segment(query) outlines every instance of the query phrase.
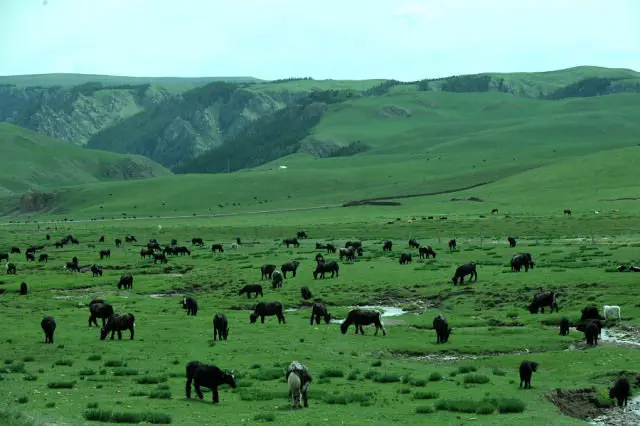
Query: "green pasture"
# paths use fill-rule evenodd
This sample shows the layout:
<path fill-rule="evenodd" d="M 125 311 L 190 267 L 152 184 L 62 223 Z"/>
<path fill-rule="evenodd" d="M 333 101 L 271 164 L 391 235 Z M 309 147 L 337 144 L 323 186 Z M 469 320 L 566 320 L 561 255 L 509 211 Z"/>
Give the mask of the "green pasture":
<path fill-rule="evenodd" d="M 26 263 L 23 254 L 10 255 L 19 270 L 16 276 L 4 275 L 0 281 L 0 310 L 5 328 L 0 339 L 2 415 L 8 424 L 82 423 L 90 419 L 162 422 L 169 416 L 173 424 L 217 423 L 224 424 L 364 424 L 378 423 L 455 425 L 474 417 L 473 424 L 584 424 L 581 420 L 562 415 L 546 397 L 555 389 L 598 388 L 600 407 L 610 405 L 606 392 L 620 371 L 638 374 L 638 348 L 605 342 L 594 348 L 585 347 L 582 333 L 572 330 L 568 337 L 559 336 L 557 322 L 564 316 L 576 322 L 584 305 L 620 304 L 623 324 L 608 324 L 615 330 L 638 330 L 640 315 L 636 274 L 613 272 L 618 264 L 638 262 L 640 239 L 631 224 L 638 216 L 584 213 L 565 218 L 560 214 L 505 218 L 503 213 L 482 218 L 457 210 L 446 220 L 417 218 L 413 223 L 384 216 L 384 208 L 368 206 L 325 210 L 214 218 L 5 224 L 0 229 L 0 251 L 42 243 L 50 257 L 48 264 Z M 384 318 L 387 334 L 375 336 L 369 327 L 364 336 L 340 333 L 337 323 L 309 325 L 310 305 L 300 298 L 300 286 L 309 286 L 315 298 L 324 302 L 338 322 L 355 304 L 403 308 L 403 315 Z M 249 324 L 249 313 L 256 300 L 236 294 L 244 284 L 261 282 L 259 267 L 266 263 L 280 264 L 296 259 L 302 264 L 295 278 L 288 276 L 282 289 L 275 290 L 264 280 L 264 301 L 276 300 L 285 304 L 286 325 L 268 317 L 264 323 Z M 220 387 L 220 405 L 212 405 L 210 392 L 203 402 L 185 397 L 185 365 L 194 359 L 235 370 L 238 388 Z M 102 297 L 119 312 L 136 315 L 135 339 L 100 341 L 98 329 L 87 327 L 89 300 Z M 339 278 L 312 279 L 316 242 L 333 242 L 339 246 L 352 239 L 362 240 L 366 252 L 353 263 L 341 262 Z M 307 364 L 314 378 L 310 392 L 310 409 L 291 410 L 283 370 L 295 358 Z M 140 258 L 139 251 L 153 237 L 163 245 L 174 238 L 192 250 L 191 256 L 171 257 L 165 266 Z M 559 291 L 560 313 L 531 315 L 525 308 L 534 294 L 542 289 Z M 478 263 L 478 281 L 455 286 L 449 281 L 457 265 L 471 261 Z M 541 370 L 533 375 L 533 390 L 519 390 L 518 364 L 524 359 L 538 361 Z M 512 273 L 507 263 L 515 251 L 531 251 L 537 266 L 528 272 Z M 66 272 L 62 265 L 76 254 L 81 265 L 97 263 L 105 269 L 102 277 Z M 224 312 L 230 320 L 229 341 L 212 343 L 212 317 L 217 312 Z M 439 312 L 447 317 L 453 330 L 449 343 L 438 345 L 430 323 Z M 406 246 L 409 235 L 436 249 L 437 259 L 423 260 Z M 44 315 L 53 315 L 57 322 L 54 345 L 46 345 L 39 324 Z M 298 249 L 284 247 L 280 241 L 303 229 L 310 235 Z M 199 300 L 198 316 L 189 318 L 179 304 L 183 294 Z M 116 290 L 119 276 L 127 271 L 135 275 L 132 291 Z M 52 244 L 69 233 L 77 237 L 81 244 L 57 249 Z M 116 248 L 112 240 L 133 233 L 139 242 Z M 413 263 L 399 266 L 398 257 L 403 252 L 413 253 Z M 382 253 L 382 242 L 390 238 L 395 243 L 392 253 Z M 213 243 L 223 243 L 225 252 L 213 255 L 208 248 Z M 203 237 L 207 246 L 198 249 L 190 244 L 193 237 Z M 100 261 L 97 250 L 111 248 L 111 259 Z M 580 223 L 596 231 L 595 241 L 584 235 Z M 21 281 L 29 283 L 30 295 L 18 296 Z M 517 249 L 508 249 L 507 235 L 518 237 Z M 447 240 L 456 237 L 459 249 L 449 253 Z M 230 247 L 237 236 L 243 240 L 237 250 Z"/>

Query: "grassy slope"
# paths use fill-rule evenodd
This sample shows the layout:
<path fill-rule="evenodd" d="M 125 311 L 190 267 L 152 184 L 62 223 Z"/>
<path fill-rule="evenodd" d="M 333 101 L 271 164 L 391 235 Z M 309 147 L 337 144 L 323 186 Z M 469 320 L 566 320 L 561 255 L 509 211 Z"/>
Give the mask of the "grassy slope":
<path fill-rule="evenodd" d="M 126 177 L 126 171 L 132 162 L 148 176 L 168 176 L 170 172 L 152 161 L 143 157 L 117 154 L 80 148 L 63 141 L 58 140 L 9 124 L 0 124 L 0 142 L 2 149 L 0 160 L 0 189 L 3 193 L 24 191 L 29 188 L 50 188 L 58 186 L 122 179 Z"/>
<path fill-rule="evenodd" d="M 507 248 L 503 236 L 511 232 L 509 221 L 491 218 L 487 226 L 485 245 L 467 240 L 480 228 L 454 218 L 438 226 L 443 234 L 442 242 L 435 239 L 434 221 L 422 221 L 410 226 L 421 243 L 434 245 L 438 258 L 401 267 L 396 258 L 406 249 L 406 237 L 396 232 L 409 224 L 382 226 L 369 209 L 368 227 L 351 213 L 357 210 L 345 209 L 331 220 L 331 226 L 316 222 L 316 213 L 297 214 L 288 218 L 255 217 L 251 228 L 238 219 L 178 221 L 164 221 L 160 232 L 154 222 L 71 224 L 37 232 L 34 225 L 7 228 L 0 236 L 0 248 L 52 242 L 71 232 L 81 240 L 81 246 L 45 249 L 51 257 L 49 264 L 26 264 L 21 255 L 11 255 L 20 272 L 3 279 L 0 303 L 5 320 L 14 325 L 6 329 L 0 344 L 4 370 L 24 364 L 25 373 L 2 373 L 1 406 L 53 422 L 80 423 L 88 404 L 97 403 L 100 409 L 128 412 L 151 411 L 170 414 L 175 425 L 216 421 L 232 425 L 272 418 L 276 424 L 424 424 L 455 425 L 473 416 L 480 425 L 519 424 L 578 425 L 580 421 L 561 415 L 544 397 L 555 388 L 597 387 L 603 396 L 619 370 L 637 370 L 640 360 L 637 350 L 605 344 L 593 349 L 566 351 L 570 344 L 582 348 L 582 332 L 560 338 L 555 327 L 544 326 L 543 321 L 557 321 L 563 316 L 576 321 L 584 304 L 620 303 L 624 323 L 639 325 L 640 309 L 634 303 L 639 295 L 634 274 L 606 273 L 603 269 L 637 257 L 638 248 L 619 235 L 607 244 L 592 246 L 555 240 L 581 219 L 536 218 L 534 223 L 548 230 L 538 247 L 521 237 L 518 249 L 533 252 L 537 267 L 528 273 L 510 274 L 504 265 L 513 251 Z M 309 308 L 286 313 L 287 325 L 280 325 L 271 317 L 263 324 L 248 324 L 248 310 L 256 302 L 236 294 L 242 284 L 258 281 L 258 267 L 265 263 L 281 264 L 294 258 L 302 262 L 298 277 L 287 279 L 282 290 L 272 291 L 265 281 L 265 300 L 279 300 L 288 308 L 300 308 L 299 287 L 307 284 L 315 295 L 330 303 L 330 311 L 342 319 L 352 304 L 398 305 L 413 312 L 385 320 L 388 336 L 376 336 L 369 327 L 365 336 L 341 335 L 336 325 L 309 326 Z M 236 392 L 222 386 L 219 406 L 211 407 L 209 392 L 203 401 L 184 399 L 184 364 L 193 358 L 235 370 L 241 382 Z M 353 264 L 341 262 L 340 278 L 314 281 L 311 277 L 315 240 L 334 240 L 338 245 L 351 238 L 364 239 L 365 255 Z M 89 299 L 102 296 L 118 310 L 136 315 L 136 338 L 131 342 L 127 331 L 122 341 L 99 341 L 97 329 L 86 327 Z M 511 397 L 526 403 L 524 414 L 466 414 L 441 411 L 431 414 L 415 414 L 416 407 L 435 405 L 439 399 L 477 399 Z M 191 257 L 170 258 L 168 268 L 140 259 L 138 252 L 145 241 L 156 237 L 162 244 L 175 237 L 184 245 L 194 236 L 225 244 L 226 253 L 212 255 L 208 249 L 194 249 Z M 309 410 L 289 410 L 282 370 L 294 358 L 307 363 L 313 375 Z M 522 308 L 539 287 L 562 290 L 561 313 L 532 316 Z M 471 259 L 479 264 L 479 282 L 455 288 L 447 282 L 455 266 Z M 97 262 L 105 268 L 104 277 L 76 276 L 61 270 L 60 264 L 77 254 L 81 264 Z M 541 363 L 531 391 L 518 391 L 518 363 L 525 358 Z M 211 345 L 211 319 L 215 312 L 225 312 L 230 321 L 230 340 Z M 149 295 L 166 292 L 194 294 L 201 306 L 197 317 L 187 317 L 175 297 L 153 298 Z M 436 314 L 445 313 L 454 329 L 449 343 L 437 346 L 430 324 Z M 44 345 L 38 323 L 43 315 L 53 314 L 58 322 L 54 345 Z M 311 237 L 299 250 L 279 247 L 280 238 L 299 230 L 302 223 Z M 491 381 L 486 384 L 462 385 L 465 375 L 457 372 L 460 366 L 472 366 Z M 146 395 L 159 389 L 157 384 L 137 384 L 141 376 L 161 377 L 170 399 L 152 399 Z M 116 291 L 114 284 L 124 271 L 135 275 L 134 291 Z M 141 244 L 116 249 L 111 242 L 129 232 L 136 235 Z M 599 216 L 598 225 L 603 232 L 616 232 L 617 220 Z M 460 251 L 448 254 L 446 239 L 457 231 Z M 74 381 L 74 389 L 48 389 L 47 383 Z M 21 280 L 30 283 L 32 293 L 26 297 L 16 295 Z M 386 238 L 394 239 L 394 252 L 384 254 L 379 243 Z M 99 261 L 95 249 L 111 247 L 112 259 Z M 228 247 L 237 234 L 246 244 L 234 252 Z M 480 358 L 442 362 L 442 354 Z M 87 251 L 86 244 L 93 243 L 103 234 L 107 242 Z M 444 374 L 442 382 L 427 381 L 432 373 Z M 414 399 L 427 391 L 434 394 L 431 400 Z M 322 378 L 323 372 L 331 370 L 342 377 Z M 123 367 L 104 366 L 109 361 L 122 361 Z M 383 376 L 389 383 L 376 382 L 371 378 Z M 50 242 L 44 241 L 44 232 L 53 234 Z M 69 360 L 73 366 L 55 364 Z"/>
<path fill-rule="evenodd" d="M 619 168 L 619 155 L 637 155 L 634 148 L 617 155 L 605 152 L 636 145 L 639 128 L 634 110 L 640 96 L 628 94 L 560 101 L 541 101 L 517 98 L 503 94 L 402 93 L 391 96 L 361 99 L 332 107 L 310 138 L 316 143 L 346 143 L 355 139 L 363 140 L 372 147 L 371 151 L 351 157 L 317 159 L 305 154 L 297 154 L 249 171 L 216 175 L 184 175 L 146 181 L 102 184 L 61 192 L 60 209 L 67 214 L 72 211 L 79 215 L 141 215 L 200 214 L 315 206 L 369 198 L 453 190 L 484 182 L 498 181 L 512 175 L 517 191 L 506 188 L 488 201 L 501 204 L 527 197 L 595 209 L 589 198 L 593 188 L 582 184 L 599 180 L 599 184 L 622 188 L 632 177 L 609 175 Z M 518 177 L 523 171 L 600 152 L 604 156 L 586 157 L 594 166 L 581 167 L 582 159 L 552 168 L 552 176 L 573 175 L 572 187 L 560 187 L 551 193 L 540 185 L 538 191 L 528 190 L 533 185 L 526 174 Z M 411 112 L 411 117 L 384 115 L 389 106 Z M 593 173 L 601 165 L 606 171 Z M 104 192 L 114 195 L 105 199 Z M 354 127 L 353 123 L 368 123 Z M 552 207 L 541 205 L 536 209 Z"/>
<path fill-rule="evenodd" d="M 167 86 L 196 86 L 215 81 L 244 82 L 258 82 L 259 80 L 252 77 L 138 77 L 122 76 L 79 74 L 70 74 L 59 73 L 55 74 L 40 74 L 30 75 L 0 76 L 0 84 L 10 84 L 18 86 L 74 86 L 90 82 L 98 82 L 108 85 L 137 84 L 144 84 L 148 83 L 156 85 Z"/>

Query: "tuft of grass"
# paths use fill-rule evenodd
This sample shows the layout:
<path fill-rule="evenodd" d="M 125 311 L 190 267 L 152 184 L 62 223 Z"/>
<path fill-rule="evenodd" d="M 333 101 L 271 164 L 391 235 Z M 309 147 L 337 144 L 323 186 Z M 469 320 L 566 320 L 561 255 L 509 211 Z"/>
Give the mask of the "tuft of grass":
<path fill-rule="evenodd" d="M 87 359 L 89 361 L 100 361 L 102 358 L 102 356 L 98 354 L 92 354 L 94 355 L 90 355 Z"/>
<path fill-rule="evenodd" d="M 20 363 L 21 364 L 13 364 L 5 365 L 3 369 L 4 369 L 4 372 L 9 373 L 26 373 L 24 364 Z"/>
<path fill-rule="evenodd" d="M 372 368 L 373 367 L 378 367 L 382 366 L 382 362 L 381 360 L 377 360 L 371 363 Z"/>
<path fill-rule="evenodd" d="M 525 403 L 519 399 L 513 398 L 502 398 L 498 400 L 498 411 L 503 414 L 510 413 L 520 413 L 524 411 L 526 407 Z"/>
<path fill-rule="evenodd" d="M 427 382 L 427 380 L 423 379 L 412 378 L 409 382 L 410 385 L 416 387 L 422 387 L 426 386 Z"/>
<path fill-rule="evenodd" d="M 506 372 L 498 368 L 494 368 L 493 371 L 493 375 L 498 376 L 506 376 Z"/>
<path fill-rule="evenodd" d="M 36 381 L 38 378 L 39 377 L 34 375 L 28 374 L 24 376 L 23 375 L 23 380 L 28 381 Z"/>
<path fill-rule="evenodd" d="M 45 405 L 46 408 L 55 408 L 56 405 L 55 402 L 47 402 Z"/>
<path fill-rule="evenodd" d="M 474 366 L 460 366 L 457 371 L 460 374 L 465 374 L 475 372 L 477 371 L 477 368 Z"/>
<path fill-rule="evenodd" d="M 73 365 L 73 361 L 69 360 L 57 360 L 54 364 L 54 365 L 59 366 L 71 366 Z"/>
<path fill-rule="evenodd" d="M 414 399 L 423 400 L 434 399 L 438 399 L 439 397 L 439 393 L 437 392 L 415 392 L 413 396 Z"/>
<path fill-rule="evenodd" d="M 139 384 L 157 384 L 162 383 L 167 381 L 167 377 L 165 376 L 141 376 L 143 377 L 136 378 L 135 381 Z"/>
<path fill-rule="evenodd" d="M 382 373 L 384 374 L 379 374 L 374 377 L 372 381 L 379 383 L 391 383 L 400 382 L 401 379 L 400 379 L 399 375 L 390 373 Z"/>
<path fill-rule="evenodd" d="M 123 366 L 123 361 L 119 360 L 106 360 L 103 365 L 106 367 L 119 367 Z"/>
<path fill-rule="evenodd" d="M 170 391 L 162 390 L 154 390 L 149 393 L 149 398 L 154 399 L 171 399 L 171 393 Z"/>
<path fill-rule="evenodd" d="M 32 356 L 26 356 L 24 357 L 23 358 L 23 362 L 31 362 L 35 361 L 35 358 Z"/>
<path fill-rule="evenodd" d="M 75 381 L 70 381 L 72 382 L 49 382 L 47 385 L 48 388 L 53 389 L 72 389 L 75 385 Z"/>
<path fill-rule="evenodd" d="M 344 377 L 344 374 L 342 370 L 333 368 L 329 368 L 322 370 L 320 374 L 319 373 L 319 378 L 339 378 Z"/>
<path fill-rule="evenodd" d="M 488 377 L 484 375 L 480 374 L 469 374 L 464 376 L 464 378 L 463 382 L 466 384 L 485 384 L 489 382 L 490 381 Z"/>
<path fill-rule="evenodd" d="M 255 415 L 254 414 L 253 420 L 256 421 L 269 422 L 273 422 L 275 419 L 275 415 L 271 413 L 259 413 Z"/>
<path fill-rule="evenodd" d="M 87 404 L 87 409 L 97 409 L 99 405 L 97 402 L 92 402 Z"/>
<path fill-rule="evenodd" d="M 441 381 L 443 378 L 442 374 L 438 372 L 432 372 L 429 377 L 429 381 L 435 382 L 437 381 Z"/>
<path fill-rule="evenodd" d="M 167 414 L 155 412 L 116 412 L 109 410 L 91 409 L 84 412 L 83 415 L 84 419 L 88 421 L 97 421 L 105 423 L 139 423 L 162 424 L 171 424 L 172 420 L 171 416 Z"/>
<path fill-rule="evenodd" d="M 416 414 L 431 414 L 436 412 L 436 408 L 435 407 L 431 405 L 426 405 L 428 406 L 417 406 L 415 410 Z"/>
<path fill-rule="evenodd" d="M 134 376 L 139 374 L 137 373 L 139 373 L 137 369 L 127 368 L 118 368 L 114 370 L 114 376 Z"/>
<path fill-rule="evenodd" d="M 435 406 L 438 410 L 445 411 L 457 412 L 466 413 L 475 413 L 478 407 L 478 402 L 470 399 L 441 399 L 436 402 Z"/>
<path fill-rule="evenodd" d="M 92 376 L 96 374 L 96 371 L 92 369 L 83 369 L 78 372 L 79 377 L 80 376 Z"/>
<path fill-rule="evenodd" d="M 20 404 L 24 404 L 28 402 L 29 400 L 30 399 L 26 396 L 21 396 L 16 399 L 16 402 Z"/>
<path fill-rule="evenodd" d="M 265 369 L 263 368 L 254 373 L 252 377 L 258 380 L 263 381 L 275 380 L 279 379 L 283 379 L 285 375 L 283 370 L 279 368 L 271 368 Z"/>

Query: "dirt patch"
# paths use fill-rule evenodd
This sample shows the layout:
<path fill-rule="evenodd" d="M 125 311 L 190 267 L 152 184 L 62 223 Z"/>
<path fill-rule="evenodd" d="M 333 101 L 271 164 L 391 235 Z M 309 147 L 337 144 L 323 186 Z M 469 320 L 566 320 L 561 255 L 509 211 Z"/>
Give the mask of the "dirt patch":
<path fill-rule="evenodd" d="M 597 417 L 603 413 L 603 410 L 599 407 L 597 390 L 593 386 L 592 388 L 572 389 L 555 389 L 548 395 L 548 399 L 559 408 L 562 413 L 568 416 L 584 420 Z"/>
<path fill-rule="evenodd" d="M 640 424 L 640 397 L 637 397 L 628 402 L 628 406 L 624 409 L 618 408 L 613 408 L 605 410 L 605 414 L 599 416 L 593 419 L 590 423 L 597 426 L 621 426 L 636 425 Z"/>

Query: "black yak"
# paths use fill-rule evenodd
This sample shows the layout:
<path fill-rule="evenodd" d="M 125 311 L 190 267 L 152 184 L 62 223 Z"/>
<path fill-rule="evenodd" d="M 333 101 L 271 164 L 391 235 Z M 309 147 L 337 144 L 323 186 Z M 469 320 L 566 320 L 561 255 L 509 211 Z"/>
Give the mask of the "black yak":
<path fill-rule="evenodd" d="M 462 265 L 457 268 L 454 275 L 451 280 L 455 286 L 460 280 L 460 284 L 464 284 L 464 277 L 467 275 L 471 275 L 469 282 L 473 279 L 477 282 L 477 278 L 476 263 L 467 263 Z"/>
<path fill-rule="evenodd" d="M 204 244 L 203 239 L 201 238 L 192 238 L 192 245 L 203 246 Z"/>
<path fill-rule="evenodd" d="M 178 246 L 180 247 L 175 247 L 173 250 L 173 252 L 179 255 L 189 255 L 190 257 L 191 253 L 190 250 L 185 246 Z"/>
<path fill-rule="evenodd" d="M 339 264 L 335 261 L 328 261 L 330 262 L 318 263 L 316 268 L 313 273 L 314 279 L 317 279 L 318 275 L 323 279 L 325 278 L 325 273 L 331 272 L 331 279 L 335 276 L 338 277 L 339 275 Z"/>
<path fill-rule="evenodd" d="M 523 361 L 520 365 L 519 369 L 520 377 L 520 387 L 526 389 L 531 389 L 531 383 L 532 373 L 537 371 L 538 363 L 529 361 Z"/>
<path fill-rule="evenodd" d="M 567 215 L 571 216 L 572 212 L 573 211 L 569 209 L 565 209 L 564 212 L 565 215 Z"/>
<path fill-rule="evenodd" d="M 107 319 L 114 315 L 114 311 L 113 306 L 102 301 L 92 301 L 89 306 L 90 311 L 89 324 L 89 328 L 93 323 L 98 328 L 97 319 L 98 318 L 102 319 L 102 327 L 104 327 Z"/>
<path fill-rule="evenodd" d="M 601 329 L 595 321 L 589 321 L 586 325 L 584 332 L 584 336 L 587 344 L 593 346 L 598 345 L 598 339 Z"/>
<path fill-rule="evenodd" d="M 609 396 L 611 399 L 616 398 L 619 407 L 627 406 L 628 399 L 631 395 L 631 390 L 629 381 L 623 377 L 619 377 L 616 381 L 613 387 L 609 391 Z"/>
<path fill-rule="evenodd" d="M 448 342 L 448 339 L 452 330 L 449 326 L 447 319 L 441 314 L 434 318 L 432 325 L 435 332 L 436 330 L 437 344 L 444 343 Z"/>
<path fill-rule="evenodd" d="M 162 265 L 162 263 L 167 264 L 168 262 L 168 260 L 165 254 L 161 253 L 154 253 L 153 256 L 154 260 L 154 264 L 155 264 L 159 261 Z"/>
<path fill-rule="evenodd" d="M 569 333 L 570 324 L 568 319 L 565 317 L 563 317 L 560 321 L 560 335 L 565 336 L 567 336 Z"/>
<path fill-rule="evenodd" d="M 319 253 L 315 256 L 315 260 L 317 264 L 320 263 L 324 263 L 325 260 L 323 255 Z"/>
<path fill-rule="evenodd" d="M 182 303 L 183 309 L 187 309 L 187 315 L 196 316 L 198 309 L 198 305 L 196 300 L 191 297 L 184 297 L 181 303 Z"/>
<path fill-rule="evenodd" d="M 300 239 L 304 239 L 308 238 L 308 237 L 305 231 L 298 231 L 296 234 L 297 238 Z"/>
<path fill-rule="evenodd" d="M 457 246 L 456 240 L 454 239 L 452 239 L 448 241 L 448 246 L 450 250 L 451 251 L 455 250 Z"/>
<path fill-rule="evenodd" d="M 411 254 L 407 253 L 403 253 L 400 255 L 399 262 L 401 265 L 408 264 L 412 262 L 412 258 Z"/>
<path fill-rule="evenodd" d="M 19 295 L 27 295 L 28 293 L 28 287 L 26 283 L 24 282 L 23 281 L 20 285 Z"/>
<path fill-rule="evenodd" d="M 515 248 L 516 246 L 516 240 L 515 238 L 510 236 L 508 239 L 507 238 L 510 248 Z"/>
<path fill-rule="evenodd" d="M 416 248 L 416 249 L 420 247 L 420 245 L 415 238 L 411 238 L 408 240 L 408 244 L 409 248 Z"/>
<path fill-rule="evenodd" d="M 45 316 L 41 322 L 41 327 L 45 334 L 45 343 L 54 344 L 54 332 L 56 328 L 56 323 L 53 317 L 49 316 Z"/>
<path fill-rule="evenodd" d="M 524 267 L 526 273 L 530 268 L 533 269 L 534 267 L 534 263 L 532 257 L 530 253 L 518 253 L 513 255 L 510 262 L 511 270 L 515 272 L 520 272 L 521 268 Z"/>
<path fill-rule="evenodd" d="M 285 318 L 283 312 L 283 305 L 279 302 L 260 302 L 255 306 L 254 311 L 250 315 L 250 323 L 254 324 L 259 316 L 261 319 L 261 323 L 264 323 L 265 316 L 277 316 L 279 323 L 285 324 Z"/>
<path fill-rule="evenodd" d="M 265 279 L 267 278 L 271 279 L 272 277 L 273 272 L 275 271 L 277 266 L 274 264 L 266 264 L 261 266 L 261 279 Z"/>
<path fill-rule="evenodd" d="M 430 246 L 423 246 L 419 248 L 419 257 L 420 259 L 424 258 L 428 259 L 431 255 L 434 259 L 436 258 L 436 254 L 432 247 Z"/>
<path fill-rule="evenodd" d="M 123 288 L 126 289 L 132 289 L 133 281 L 133 276 L 130 274 L 124 274 L 126 275 L 121 275 L 121 276 L 117 285 L 118 290 L 119 289 Z"/>
<path fill-rule="evenodd" d="M 113 340 L 115 332 L 119 333 L 118 334 L 118 339 L 121 340 L 122 338 L 122 330 L 130 330 L 130 339 L 133 340 L 134 336 L 135 319 L 134 315 L 127 313 L 128 314 L 121 315 L 115 314 L 111 316 L 106 320 L 106 324 L 101 328 L 100 335 L 100 340 L 105 340 L 105 339 L 109 332 L 111 332 L 111 340 Z"/>
<path fill-rule="evenodd" d="M 284 263 L 281 267 L 281 271 L 283 275 L 284 278 L 287 278 L 286 275 L 287 272 L 291 272 L 294 278 L 296 275 L 296 273 L 299 266 L 299 262 L 297 261 L 291 261 L 293 262 Z"/>
<path fill-rule="evenodd" d="M 204 399 L 200 387 L 210 388 L 212 392 L 212 399 L 213 403 L 219 403 L 219 399 L 218 386 L 226 384 L 232 388 L 236 388 L 236 382 L 233 374 L 225 372 L 213 365 L 207 365 L 197 361 L 192 361 L 187 364 L 186 371 L 186 394 L 187 398 L 191 398 L 191 386 L 193 381 L 196 393 L 200 399 Z"/>
<path fill-rule="evenodd" d="M 528 308 L 529 312 L 536 315 L 539 311 L 544 313 L 544 308 L 548 306 L 553 314 L 554 309 L 557 313 L 559 310 L 556 299 L 556 293 L 552 291 L 544 292 L 534 295 L 533 299 Z"/>
<path fill-rule="evenodd" d="M 347 318 L 341 323 L 340 327 L 342 334 L 346 334 L 348 329 L 351 324 L 355 324 L 355 334 L 358 334 L 358 330 L 363 336 L 364 334 L 363 326 L 372 324 L 376 326 L 375 336 L 381 328 L 384 336 L 386 336 L 386 332 L 382 320 L 382 314 L 376 310 L 360 309 L 353 309 L 348 314 Z"/>
<path fill-rule="evenodd" d="M 388 240 L 383 243 L 383 251 L 392 251 L 392 247 L 393 245 L 392 241 Z"/>
<path fill-rule="evenodd" d="M 313 297 L 311 292 L 308 286 L 304 286 L 302 287 L 301 288 L 301 296 L 304 300 L 308 300 L 312 298 Z"/>
<path fill-rule="evenodd" d="M 103 272 L 102 267 L 99 266 L 94 264 L 95 265 L 92 265 L 90 269 L 93 277 L 100 276 L 102 276 Z"/>
<path fill-rule="evenodd" d="M 212 244 L 211 247 L 211 251 L 215 253 L 216 252 L 224 253 L 224 249 L 222 245 L 222 244 Z"/>
<path fill-rule="evenodd" d="M 227 340 L 229 331 L 228 321 L 226 315 L 219 313 L 215 313 L 213 320 L 213 340 L 215 341 L 217 337 L 221 340 Z"/>
<path fill-rule="evenodd" d="M 9 254 L 7 253 L 0 253 L 0 261 L 5 260 L 8 262 L 9 258 Z"/>
<path fill-rule="evenodd" d="M 7 263 L 5 266 L 6 272 L 7 274 L 11 274 L 15 275 L 17 271 L 15 264 L 11 263 Z"/>
<path fill-rule="evenodd" d="M 300 246 L 299 242 L 297 238 L 287 238 L 283 240 L 282 244 L 285 244 L 288 249 L 290 245 L 292 245 L 297 248 Z"/>
<path fill-rule="evenodd" d="M 320 318 L 322 317 L 327 325 L 330 321 L 331 317 L 327 310 L 326 306 L 322 303 L 314 302 L 312 305 L 312 313 L 310 321 L 310 324 L 313 325 L 314 321 L 318 324 L 320 324 Z"/>
<path fill-rule="evenodd" d="M 362 249 L 362 243 L 359 241 L 347 241 L 345 244 L 344 248 L 354 248 L 354 250 L 358 251 Z"/>
<path fill-rule="evenodd" d="M 605 319 L 600 315 L 598 308 L 596 306 L 590 305 L 592 306 L 587 306 L 581 310 L 581 321 L 592 320 L 601 320 Z"/>
<path fill-rule="evenodd" d="M 129 235 L 125 236 L 125 241 L 129 243 L 133 242 L 137 242 L 137 239 L 132 235 Z"/>
<path fill-rule="evenodd" d="M 342 261 L 345 256 L 347 261 L 355 261 L 356 251 L 351 247 L 347 248 L 340 248 L 339 251 L 339 257 L 341 261 Z"/>
<path fill-rule="evenodd" d="M 272 288 L 274 289 L 278 288 L 282 288 L 283 280 L 283 275 L 281 271 L 277 270 L 273 272 L 272 277 Z"/>
<path fill-rule="evenodd" d="M 117 238 L 114 241 L 114 242 L 116 246 L 117 247 L 121 247 L 122 241 L 121 239 Z"/>
<path fill-rule="evenodd" d="M 12 247 L 10 251 L 13 254 L 21 254 L 21 252 L 20 248 L 16 247 Z"/>
<path fill-rule="evenodd" d="M 103 243 L 105 241 L 105 237 L 104 236 L 100 236 L 99 241 L 97 242 Z"/>
<path fill-rule="evenodd" d="M 331 253 L 331 254 L 336 252 L 337 250 L 335 246 L 335 245 L 329 243 L 325 245 L 327 246 L 326 247 L 327 253 Z"/>
<path fill-rule="evenodd" d="M 99 255 L 101 260 L 106 257 L 106 258 L 110 258 L 110 253 L 111 255 L 110 249 L 99 250 Z"/>
<path fill-rule="evenodd" d="M 255 298 L 259 297 L 258 296 L 258 295 L 263 296 L 263 289 L 261 285 L 257 284 L 247 284 L 249 285 L 245 285 L 242 289 L 241 288 L 238 294 L 241 295 L 245 292 L 247 294 L 247 298 L 250 298 L 251 294 L 251 293 L 255 293 Z"/>
<path fill-rule="evenodd" d="M 35 261 L 35 256 L 34 252 L 26 252 L 25 255 L 26 261 Z"/>

